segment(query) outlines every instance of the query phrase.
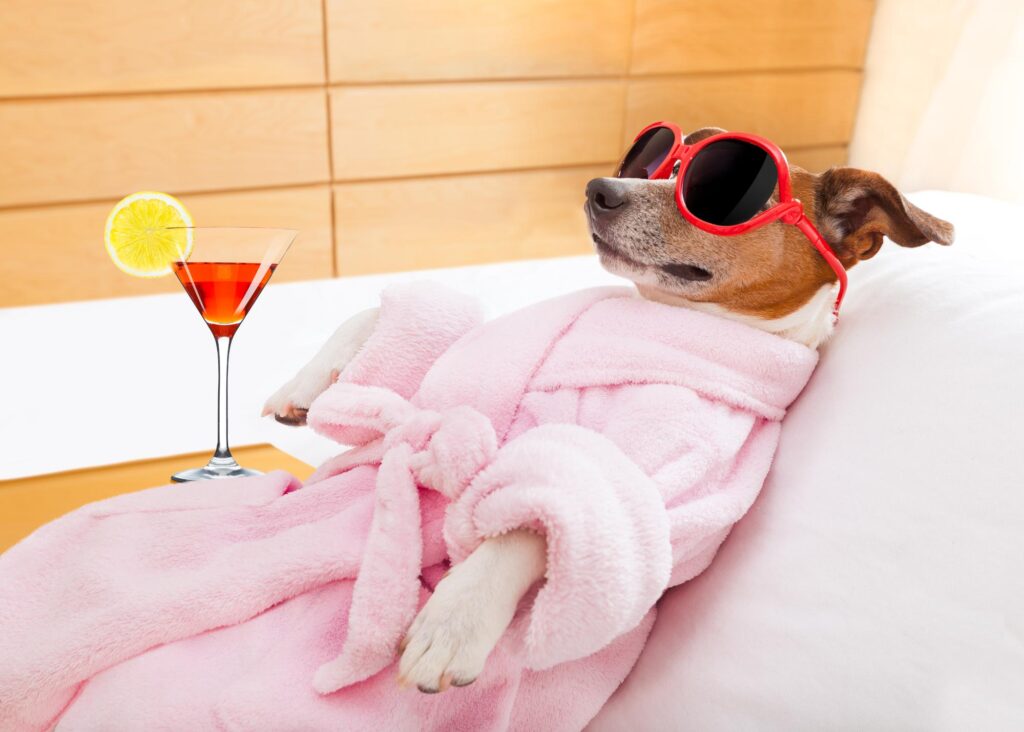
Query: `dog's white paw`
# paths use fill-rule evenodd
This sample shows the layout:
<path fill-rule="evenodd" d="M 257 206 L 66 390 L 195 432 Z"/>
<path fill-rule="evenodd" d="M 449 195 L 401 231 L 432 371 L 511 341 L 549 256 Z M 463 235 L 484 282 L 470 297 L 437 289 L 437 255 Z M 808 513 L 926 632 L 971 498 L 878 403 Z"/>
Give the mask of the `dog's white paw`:
<path fill-rule="evenodd" d="M 378 309 L 374 308 L 357 314 L 341 325 L 309 363 L 304 366 L 297 374 L 274 393 L 266 402 L 262 411 L 263 416 L 274 415 L 278 422 L 291 425 L 305 425 L 307 411 L 314 400 L 336 380 L 339 372 L 348 364 L 372 333 L 377 321 Z"/>
<path fill-rule="evenodd" d="M 399 667 L 399 683 L 416 685 L 424 693 L 435 693 L 453 686 L 464 686 L 473 682 L 482 672 L 486 659 L 512 620 L 521 597 L 535 581 L 543 576 L 545 563 L 545 546 L 543 538 L 529 532 L 518 531 L 485 542 L 462 563 L 454 567 L 441 581 L 410 627 L 402 646 Z"/>
<path fill-rule="evenodd" d="M 473 682 L 482 671 L 486 660 L 512 618 L 518 598 L 510 602 L 493 592 L 489 581 L 478 582 L 468 573 L 459 573 L 460 565 L 439 583 L 433 595 L 416 618 L 407 634 L 399 666 L 399 678 L 402 683 L 415 685 L 422 692 L 435 693 L 453 686 L 464 686 Z"/>
<path fill-rule="evenodd" d="M 273 414 L 277 421 L 285 424 L 297 426 L 305 423 L 308 410 L 313 401 L 337 379 L 338 370 L 333 368 L 318 368 L 315 359 L 275 392 L 265 403 L 262 413 L 263 417 Z"/>

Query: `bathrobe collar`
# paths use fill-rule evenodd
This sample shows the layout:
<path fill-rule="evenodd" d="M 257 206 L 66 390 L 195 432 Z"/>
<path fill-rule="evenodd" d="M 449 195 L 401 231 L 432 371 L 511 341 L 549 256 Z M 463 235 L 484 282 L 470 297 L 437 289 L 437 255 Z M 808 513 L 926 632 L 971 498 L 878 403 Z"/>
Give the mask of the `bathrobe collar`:
<path fill-rule="evenodd" d="M 685 386 L 704 396 L 771 420 L 778 420 L 806 384 L 817 362 L 817 352 L 798 343 L 719 316 L 645 300 L 631 288 L 610 287 L 585 290 L 541 303 L 503 317 L 466 335 L 442 356 L 426 376 L 413 402 L 436 410 L 467 404 L 490 417 L 500 439 L 507 435 L 524 394 L 531 390 L 547 391 L 563 387 L 584 388 L 633 383 L 667 383 Z"/>

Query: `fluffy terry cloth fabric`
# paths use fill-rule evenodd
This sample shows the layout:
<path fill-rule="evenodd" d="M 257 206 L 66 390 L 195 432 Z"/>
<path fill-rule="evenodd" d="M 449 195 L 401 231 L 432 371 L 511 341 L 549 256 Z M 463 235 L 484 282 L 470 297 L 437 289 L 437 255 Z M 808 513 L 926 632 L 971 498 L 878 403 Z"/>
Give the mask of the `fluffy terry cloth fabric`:
<path fill-rule="evenodd" d="M 166 486 L 91 504 L 44 527 L 0 557 L 0 729 L 271 729 L 579 729 L 593 716 L 630 670 L 645 642 L 661 592 L 700 573 L 758 494 L 777 443 L 780 419 L 813 371 L 817 354 L 803 346 L 728 320 L 643 300 L 625 288 L 577 292 L 481 325 L 475 304 L 435 287 L 409 286 L 385 291 L 377 328 L 358 355 L 308 412 L 311 427 L 354 448 L 325 463 L 303 487 L 284 473 L 218 483 Z M 448 561 L 460 562 L 484 539 L 521 526 L 544 533 L 548 548 L 547 579 L 528 597 L 476 683 L 438 696 L 400 690 L 394 682 L 396 646 Z"/>

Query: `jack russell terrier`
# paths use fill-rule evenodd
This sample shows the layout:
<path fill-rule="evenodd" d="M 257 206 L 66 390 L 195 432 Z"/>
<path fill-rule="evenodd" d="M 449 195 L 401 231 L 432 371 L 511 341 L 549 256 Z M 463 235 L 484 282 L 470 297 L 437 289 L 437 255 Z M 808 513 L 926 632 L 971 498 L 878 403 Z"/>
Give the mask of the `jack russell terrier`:
<path fill-rule="evenodd" d="M 606 270 L 631 280 L 642 298 L 672 307 L 695 310 L 740 323 L 815 349 L 832 334 L 839 283 L 845 283 L 845 270 L 877 254 L 885 236 L 903 247 L 917 247 L 930 241 L 947 246 L 953 242 L 953 226 L 910 204 L 892 185 L 876 173 L 841 166 L 817 175 L 787 164 L 775 147 L 761 139 L 706 127 L 683 138 L 674 126 L 660 122 L 641 133 L 616 176 L 594 179 L 586 187 L 585 212 L 597 254 Z M 487 539 L 446 574 L 410 626 L 400 647 L 399 679 L 429 693 L 472 683 L 482 671 L 486 660 L 512 620 L 522 599 L 546 576 L 548 551 L 543 533 L 520 528 Z M 343 324 L 310 362 L 268 400 L 263 412 L 288 425 L 302 425 L 313 401 L 333 384 L 375 330 L 379 312 L 375 309 L 358 314 Z"/>

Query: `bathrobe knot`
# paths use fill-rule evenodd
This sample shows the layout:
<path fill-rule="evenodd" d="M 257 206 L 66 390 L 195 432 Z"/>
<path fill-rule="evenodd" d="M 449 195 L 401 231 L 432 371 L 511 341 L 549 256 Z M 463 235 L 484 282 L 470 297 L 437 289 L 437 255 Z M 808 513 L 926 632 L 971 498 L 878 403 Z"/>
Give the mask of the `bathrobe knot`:
<path fill-rule="evenodd" d="M 324 464 L 307 483 L 313 483 L 357 465 L 378 463 L 397 446 L 404 444 L 410 447 L 409 466 L 418 485 L 439 492 L 451 500 L 457 499 L 477 474 L 492 461 L 497 449 L 497 437 L 491 421 L 477 410 L 467 406 L 458 406 L 438 411 L 420 408 L 390 389 L 338 382 L 318 398 L 310 408 L 308 420 L 311 427 L 327 437 L 342 440 L 357 447 Z"/>
<path fill-rule="evenodd" d="M 394 661 L 400 641 L 417 612 L 422 588 L 419 579 L 423 555 L 419 491 L 421 487 L 439 492 L 454 502 L 492 460 L 497 452 L 497 439 L 491 421 L 472 407 L 459 406 L 438 411 L 422 409 L 387 388 L 338 383 L 322 395 L 310 409 L 309 421 L 318 431 L 329 435 L 340 428 L 347 436 L 358 435 L 366 441 L 341 459 L 348 465 L 378 463 L 374 513 L 362 563 L 354 586 L 348 621 L 348 633 L 340 656 L 319 668 L 313 683 L 320 693 L 330 693 L 373 676 Z M 336 463 L 332 470 L 345 467 L 345 463 Z"/>
<path fill-rule="evenodd" d="M 451 500 L 456 500 L 479 472 L 491 462 L 497 449 L 497 440 L 493 427 L 488 419 L 470 407 L 460 406 L 439 413 L 429 410 L 418 410 L 403 424 L 393 427 L 384 438 L 385 455 L 394 445 L 407 444 L 415 451 L 409 458 L 409 466 L 418 484 L 441 493 Z"/>

